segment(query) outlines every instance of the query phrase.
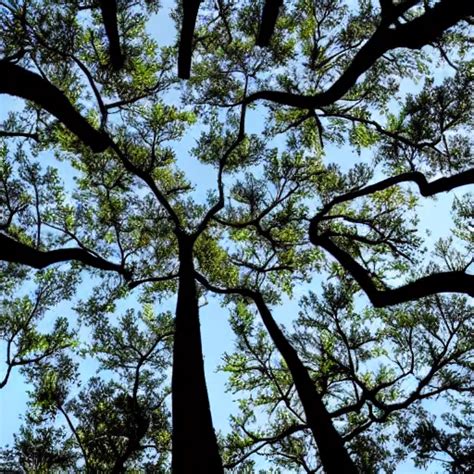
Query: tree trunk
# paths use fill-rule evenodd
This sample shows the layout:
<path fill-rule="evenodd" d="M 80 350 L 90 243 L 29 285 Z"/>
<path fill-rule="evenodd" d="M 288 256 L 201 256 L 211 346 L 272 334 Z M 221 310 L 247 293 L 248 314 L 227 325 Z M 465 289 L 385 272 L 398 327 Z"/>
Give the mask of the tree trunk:
<path fill-rule="evenodd" d="M 253 297 L 266 328 L 275 345 L 285 361 L 291 374 L 305 414 L 307 423 L 313 434 L 324 470 L 328 474 L 356 474 L 358 471 L 347 451 L 340 435 L 334 427 L 332 420 L 323 402 L 312 381 L 306 368 L 301 361 L 296 351 L 284 335 L 276 323 L 262 296 L 259 294 Z"/>
<path fill-rule="evenodd" d="M 180 259 L 179 284 L 176 312 L 172 380 L 172 416 L 173 420 L 172 443 L 172 472 L 178 474 L 205 474 L 223 473 L 222 463 L 218 450 L 217 440 L 213 427 L 205 377 L 200 329 L 198 299 L 197 295 L 192 254 L 192 241 L 182 236 L 179 240 L 179 255 Z"/>

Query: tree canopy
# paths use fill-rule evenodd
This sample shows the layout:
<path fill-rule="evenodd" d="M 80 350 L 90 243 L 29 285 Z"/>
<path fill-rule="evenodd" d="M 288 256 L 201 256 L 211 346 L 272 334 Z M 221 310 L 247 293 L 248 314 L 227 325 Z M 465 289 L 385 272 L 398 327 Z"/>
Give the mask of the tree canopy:
<path fill-rule="evenodd" d="M 472 472 L 474 447 L 472 430 L 474 253 L 473 150 L 474 57 L 473 52 L 474 3 L 464 0 L 233 0 L 168 2 L 111 0 L 0 0 L 0 257 L 0 350 L 5 354 L 0 371 L 0 390 L 18 370 L 29 385 L 29 405 L 12 443 L 0 452 L 1 468 L 14 472 L 169 472 L 180 473 L 261 472 L 391 473 L 405 460 L 424 468 L 432 464 L 453 473 Z M 218 300 L 220 317 L 229 319 L 234 335 L 219 367 L 238 403 L 225 428 L 216 431 L 206 382 L 200 313 L 208 300 Z M 451 206 L 451 211 L 429 216 L 436 202 Z"/>

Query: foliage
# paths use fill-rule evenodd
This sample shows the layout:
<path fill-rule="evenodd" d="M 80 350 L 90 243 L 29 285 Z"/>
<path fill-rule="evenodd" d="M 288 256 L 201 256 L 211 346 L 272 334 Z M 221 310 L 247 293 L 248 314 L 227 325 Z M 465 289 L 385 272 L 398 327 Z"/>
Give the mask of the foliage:
<path fill-rule="evenodd" d="M 467 397 L 472 388 L 473 202 L 460 188 L 473 183 L 472 135 L 474 84 L 472 46 L 473 6 L 460 0 L 351 1 L 335 0 L 264 2 L 227 0 L 178 2 L 167 20 L 158 2 L 16 0 L 0 2 L 0 92 L 23 102 L 0 99 L 11 112 L 0 114 L 0 348 L 6 355 L 0 386 L 4 390 L 18 370 L 30 387 L 28 408 L 12 446 L 2 450 L 2 469 L 25 472 L 185 472 L 222 472 L 221 465 L 236 472 L 309 472 L 346 470 L 350 472 L 393 472 L 406 457 L 425 469 L 431 462 L 453 472 L 470 472 L 472 455 L 471 404 Z M 208 401 L 199 321 L 201 301 L 217 297 L 235 332 L 221 366 L 239 406 L 216 441 Z M 428 215 L 438 196 L 453 209 L 441 237 L 430 238 Z M 175 44 L 164 46 L 167 28 L 178 35 Z"/>

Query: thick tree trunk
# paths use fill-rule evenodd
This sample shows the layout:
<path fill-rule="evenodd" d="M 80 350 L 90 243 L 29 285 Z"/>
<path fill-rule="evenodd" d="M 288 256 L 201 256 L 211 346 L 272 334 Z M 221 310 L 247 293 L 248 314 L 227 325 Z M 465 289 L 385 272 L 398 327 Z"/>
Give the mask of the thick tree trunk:
<path fill-rule="evenodd" d="M 172 472 L 178 474 L 211 474 L 223 472 L 222 463 L 218 450 L 217 441 L 213 426 L 206 384 L 200 331 L 199 312 L 192 254 L 192 244 L 188 239 L 180 237 L 180 252 L 179 288 L 176 311 L 172 382 L 172 408 L 173 422 L 172 445 Z"/>
<path fill-rule="evenodd" d="M 275 345 L 285 361 L 292 376 L 298 394 L 305 413 L 307 423 L 313 434 L 325 472 L 329 474 L 354 474 L 358 472 L 344 445 L 342 438 L 334 427 L 332 420 L 306 368 L 301 361 L 296 351 L 284 335 L 276 323 L 261 295 L 257 295 L 254 299 L 266 328 Z"/>

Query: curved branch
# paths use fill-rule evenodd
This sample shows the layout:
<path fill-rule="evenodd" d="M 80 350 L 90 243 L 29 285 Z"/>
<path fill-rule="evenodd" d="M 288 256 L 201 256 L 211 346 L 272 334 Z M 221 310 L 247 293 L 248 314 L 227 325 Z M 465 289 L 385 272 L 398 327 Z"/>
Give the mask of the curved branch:
<path fill-rule="evenodd" d="M 117 17 L 117 4 L 116 0 L 99 0 L 99 4 L 106 33 L 109 43 L 109 54 L 112 67 L 116 72 L 124 66 L 124 57 L 121 50 L 120 40 Z"/>
<path fill-rule="evenodd" d="M 0 60 L 0 94 L 3 93 L 19 97 L 33 102 L 52 114 L 85 144 L 91 148 L 93 152 L 103 152 L 109 147 L 110 141 L 106 135 L 92 127 L 89 123 L 75 108 L 63 93 L 59 89 L 39 75 L 14 64 Z"/>
<path fill-rule="evenodd" d="M 280 8 L 283 4 L 283 0 L 266 0 L 264 5 L 258 34 L 256 42 L 257 46 L 265 47 L 269 45 L 272 36 L 274 31 Z"/>
<path fill-rule="evenodd" d="M 347 68 L 331 87 L 325 91 L 311 96 L 277 91 L 263 90 L 250 95 L 245 99 L 247 103 L 258 100 L 267 100 L 281 104 L 306 109 L 312 109 L 330 105 L 343 97 L 356 83 L 360 76 L 372 67 L 376 61 L 382 57 L 387 51 L 398 48 L 418 49 L 437 40 L 445 31 L 460 21 L 474 15 L 474 2 L 462 0 L 440 0 L 433 8 L 429 8 L 422 15 L 406 23 L 398 25 L 393 29 L 384 20 L 377 29 L 355 56 Z M 397 10 L 397 15 L 401 14 Z"/>
<path fill-rule="evenodd" d="M 179 42 L 178 61 L 178 77 L 182 79 L 189 79 L 191 66 L 193 47 L 193 40 L 197 16 L 201 0 L 182 0 L 182 23 Z"/>
<path fill-rule="evenodd" d="M 425 197 L 429 197 L 439 193 L 446 192 L 458 187 L 474 183 L 474 167 L 463 172 L 447 177 L 440 178 L 429 183 L 425 176 L 420 172 L 407 172 L 386 179 L 372 185 L 367 186 L 355 191 L 349 192 L 336 197 L 321 209 L 312 220 L 316 226 L 335 205 L 345 202 L 383 190 L 395 185 L 406 182 L 413 182 L 418 186 L 420 194 Z"/>
<path fill-rule="evenodd" d="M 26 265 L 37 269 L 41 269 L 56 263 L 71 261 L 77 261 L 82 263 L 87 266 L 109 271 L 114 271 L 122 275 L 127 279 L 131 278 L 129 272 L 121 265 L 116 264 L 94 255 L 81 248 L 66 248 L 47 251 L 41 251 L 15 240 L 4 234 L 0 234 L 0 260 Z"/>
<path fill-rule="evenodd" d="M 423 277 L 400 287 L 393 289 L 379 290 L 373 282 L 369 272 L 362 266 L 347 252 L 335 244 L 327 234 L 318 234 L 318 226 L 325 216 L 335 205 L 382 190 L 403 182 L 412 182 L 416 183 L 421 194 L 425 197 L 448 191 L 461 186 L 474 183 L 474 169 L 470 169 L 452 176 L 440 178 L 429 183 L 421 172 L 408 172 L 381 181 L 372 185 L 338 196 L 323 207 L 311 220 L 309 232 L 310 240 L 314 245 L 322 247 L 336 259 L 352 276 L 367 295 L 374 307 L 383 307 L 414 300 L 438 293 L 451 292 L 467 294 L 474 297 L 474 276 L 461 271 L 442 272 Z"/>
<path fill-rule="evenodd" d="M 339 247 L 328 237 L 324 235 L 317 235 L 316 228 L 312 224 L 310 227 L 310 239 L 313 244 L 321 247 L 333 256 L 349 273 L 364 291 L 367 295 L 372 304 L 376 307 L 384 307 L 415 300 L 438 293 L 462 293 L 474 297 L 474 276 L 461 271 L 455 271 L 435 273 L 418 279 L 394 289 L 379 290 L 372 280 L 369 272 L 363 267 L 348 253 Z"/>

